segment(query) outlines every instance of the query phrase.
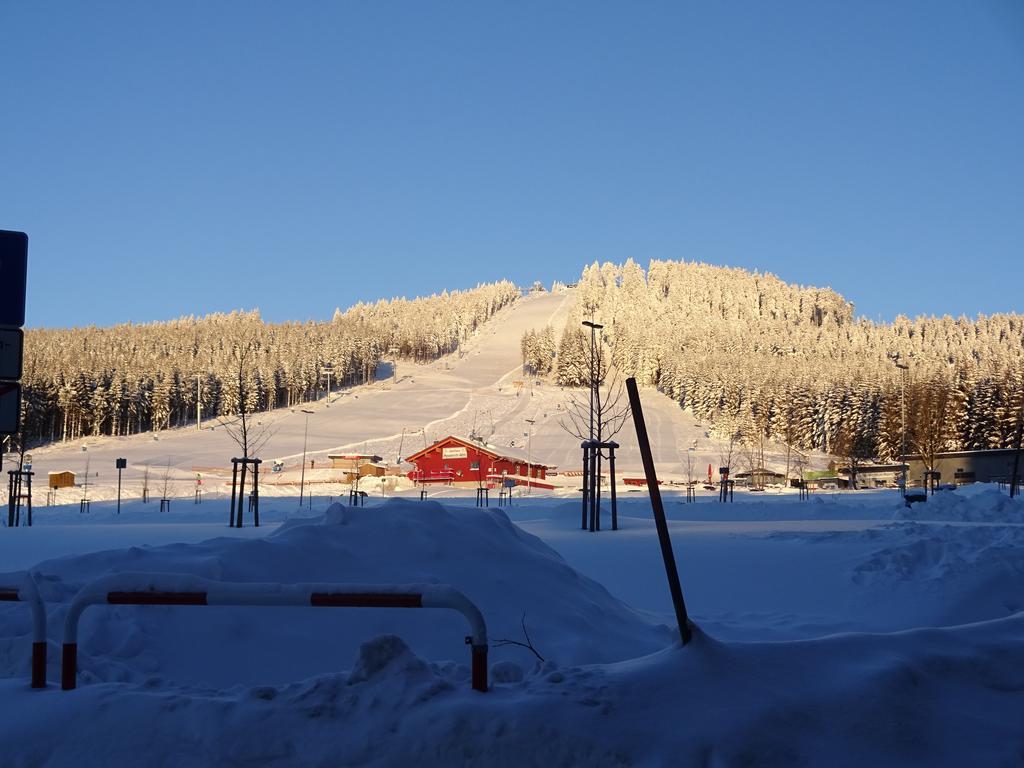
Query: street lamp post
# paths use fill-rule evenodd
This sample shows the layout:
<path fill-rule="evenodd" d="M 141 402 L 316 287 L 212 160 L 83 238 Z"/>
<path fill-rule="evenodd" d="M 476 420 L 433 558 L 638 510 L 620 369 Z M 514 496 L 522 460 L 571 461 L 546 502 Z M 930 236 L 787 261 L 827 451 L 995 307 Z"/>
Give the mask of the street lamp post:
<path fill-rule="evenodd" d="M 201 431 L 201 374 L 196 374 L 197 384 L 197 400 L 196 404 L 197 424 L 197 431 Z"/>
<path fill-rule="evenodd" d="M 906 420 L 905 409 L 905 389 L 907 372 L 909 371 L 909 365 L 905 364 L 899 362 L 899 356 L 898 354 L 891 358 L 896 367 L 901 370 L 901 456 L 900 454 L 902 479 L 901 486 L 901 491 L 902 495 L 906 496 L 907 484 L 906 444 L 905 425 Z"/>
<path fill-rule="evenodd" d="M 327 380 L 326 405 L 328 408 L 330 404 L 331 384 L 331 376 L 333 372 L 333 365 L 330 363 L 325 363 L 323 367 Z"/>
<path fill-rule="evenodd" d="M 307 448 L 308 426 L 308 416 L 314 412 L 306 409 L 301 409 L 305 416 L 303 449 L 301 473 L 300 478 L 300 492 L 299 507 L 301 508 L 303 502 L 304 488 L 304 479 L 305 463 Z"/>
<path fill-rule="evenodd" d="M 603 329 L 604 325 L 589 321 L 582 321 L 583 326 L 590 328 L 591 332 L 589 375 L 590 395 L 589 420 L 589 431 L 588 438 L 591 443 L 595 443 L 595 410 L 597 398 L 597 344 L 596 331 Z M 600 525 L 598 517 L 599 471 L 599 449 L 591 446 L 589 455 L 590 469 L 589 475 L 590 481 L 589 485 L 590 531 L 598 530 Z M 585 454 L 584 462 L 589 457 Z"/>

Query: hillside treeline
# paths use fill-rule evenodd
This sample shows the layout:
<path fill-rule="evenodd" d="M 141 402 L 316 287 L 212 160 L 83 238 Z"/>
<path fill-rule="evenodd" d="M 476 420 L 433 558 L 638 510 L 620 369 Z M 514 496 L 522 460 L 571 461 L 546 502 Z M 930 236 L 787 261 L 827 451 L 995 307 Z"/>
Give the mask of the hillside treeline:
<path fill-rule="evenodd" d="M 125 324 L 107 328 L 39 329 L 26 331 L 23 385 L 23 434 L 29 444 L 94 435 L 119 435 L 183 425 L 196 417 L 197 391 L 204 419 L 235 414 L 240 411 L 239 393 L 244 391 L 248 413 L 313 400 L 327 386 L 326 367 L 331 366 L 332 388 L 370 380 L 384 355 L 425 361 L 454 351 L 478 326 L 521 294 L 511 282 L 504 281 L 423 298 L 386 300 L 359 304 L 344 312 L 336 310 L 331 322 L 265 323 L 257 311 L 182 318 L 168 322 Z"/>
<path fill-rule="evenodd" d="M 900 317 L 889 325 L 854 318 L 853 306 L 833 290 L 790 285 L 771 275 L 688 262 L 652 261 L 647 272 L 630 260 L 623 265 L 592 265 L 583 270 L 574 311 L 562 333 L 552 372 L 563 385 L 579 385 L 589 342 L 579 322 L 592 317 L 605 325 L 603 341 L 615 367 L 623 374 L 658 388 L 711 424 L 719 435 L 749 441 L 766 437 L 803 449 L 817 449 L 840 455 L 890 460 L 899 457 L 901 436 L 901 386 L 904 382 L 908 451 L 929 456 L 943 450 L 1009 447 L 1014 443 L 1024 389 L 1024 317 L 1010 313 L 975 318 Z M 524 361 L 543 356 L 524 343 Z M 910 368 L 905 375 L 892 361 L 895 356 Z"/>

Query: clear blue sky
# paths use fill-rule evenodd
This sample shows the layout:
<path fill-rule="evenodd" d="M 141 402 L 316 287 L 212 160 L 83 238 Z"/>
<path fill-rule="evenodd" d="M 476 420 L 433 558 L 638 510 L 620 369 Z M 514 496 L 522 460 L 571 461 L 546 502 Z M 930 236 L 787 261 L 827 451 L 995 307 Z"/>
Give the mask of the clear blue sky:
<path fill-rule="evenodd" d="M 586 262 L 682 258 L 769 271 L 793 282 L 833 286 L 873 320 L 905 314 L 1024 311 L 1024 3 L 1013 0 L 820 0 L 765 2 L 163 2 L 63 2 L 0 0 L 0 227 L 30 234 L 28 325 L 111 324 L 258 306 L 270 320 L 321 318 L 360 299 L 422 294 L 507 277 L 521 283 L 574 279 Z"/>

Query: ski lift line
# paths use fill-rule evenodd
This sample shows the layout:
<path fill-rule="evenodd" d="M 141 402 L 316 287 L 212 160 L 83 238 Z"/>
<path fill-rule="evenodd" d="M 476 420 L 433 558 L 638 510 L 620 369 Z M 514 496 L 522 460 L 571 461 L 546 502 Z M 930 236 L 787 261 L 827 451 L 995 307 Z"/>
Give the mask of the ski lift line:
<path fill-rule="evenodd" d="M 31 688 L 46 688 L 47 645 L 46 634 L 46 613 L 44 604 L 33 577 L 27 573 L 20 587 L 0 587 L 0 602 L 24 602 L 28 604 L 32 614 L 33 626 L 31 673 Z"/>
<path fill-rule="evenodd" d="M 70 604 L 65 619 L 62 652 L 62 689 L 76 689 L 77 668 L 78 624 L 85 609 L 92 605 L 233 606 L 254 606 L 417 608 L 440 608 L 459 611 L 469 623 L 471 633 L 465 640 L 471 647 L 471 682 L 474 690 L 485 692 L 487 688 L 487 631 L 482 613 L 465 595 L 450 586 L 426 584 L 388 585 L 346 584 L 287 584 L 265 583 L 246 584 L 217 582 L 195 577 L 170 574 L 122 573 L 98 579 L 82 588 Z M 45 650 L 45 613 L 43 613 L 43 645 Z"/>

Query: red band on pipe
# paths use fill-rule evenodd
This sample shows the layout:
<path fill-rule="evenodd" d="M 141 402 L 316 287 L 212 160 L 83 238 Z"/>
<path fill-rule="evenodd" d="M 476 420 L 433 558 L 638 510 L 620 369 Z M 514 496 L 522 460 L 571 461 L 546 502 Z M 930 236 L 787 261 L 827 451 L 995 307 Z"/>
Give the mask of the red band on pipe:
<path fill-rule="evenodd" d="M 417 608 L 422 607 L 422 595 L 413 593 L 311 593 L 310 604 L 315 607 L 394 607 Z"/>
<path fill-rule="evenodd" d="M 156 592 L 142 591 L 136 592 L 119 591 L 107 593 L 107 604 L 126 605 L 208 605 L 206 592 Z"/>
<path fill-rule="evenodd" d="M 13 591 L 7 590 L 0 590 L 0 601 L 19 601 L 19 593 L 17 590 Z"/>

